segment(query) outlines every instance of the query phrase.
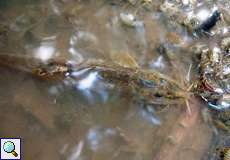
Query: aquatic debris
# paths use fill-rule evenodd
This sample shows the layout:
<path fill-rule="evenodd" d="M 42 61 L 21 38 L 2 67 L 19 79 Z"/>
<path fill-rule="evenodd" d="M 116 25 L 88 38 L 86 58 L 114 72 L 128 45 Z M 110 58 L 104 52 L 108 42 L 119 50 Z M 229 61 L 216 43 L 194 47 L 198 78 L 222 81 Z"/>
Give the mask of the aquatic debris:
<path fill-rule="evenodd" d="M 144 25 L 143 24 L 143 22 L 136 20 L 133 14 L 129 13 L 120 13 L 120 18 L 122 23 L 130 27 L 136 27 Z"/>
<path fill-rule="evenodd" d="M 180 28 L 180 25 L 186 27 L 187 31 L 193 35 L 193 36 L 198 37 L 205 35 L 209 35 L 211 34 L 210 30 L 217 24 L 218 20 L 219 22 L 222 18 L 222 14 L 220 10 L 215 6 L 211 8 L 208 9 L 206 5 L 203 5 L 206 3 L 200 3 L 199 6 L 192 6 L 197 2 L 191 2 L 187 0 L 184 0 L 180 3 L 179 3 L 175 1 L 165 1 L 160 7 L 160 9 L 164 14 L 167 18 L 169 23 L 174 25 L 172 26 L 175 28 Z M 183 5 L 180 4 L 182 3 Z"/>
<path fill-rule="evenodd" d="M 204 31 L 208 31 L 213 27 L 216 25 L 217 21 L 221 20 L 221 15 L 220 17 L 221 13 L 217 10 L 215 11 L 214 12 L 205 22 L 203 22 L 199 28 L 200 29 Z"/>
<path fill-rule="evenodd" d="M 150 70 L 145 70 L 138 68 L 131 68 L 125 67 L 112 63 L 96 60 L 88 60 L 77 66 L 74 66 L 71 68 L 77 70 L 88 69 L 92 71 L 97 71 L 103 80 L 116 85 L 117 86 L 125 87 L 131 89 L 131 93 L 133 94 L 135 101 L 150 104 L 167 105 L 171 104 L 175 104 L 183 102 L 189 98 L 189 94 L 179 83 L 172 79 L 158 72 Z"/>
<path fill-rule="evenodd" d="M 112 62 L 106 62 L 102 60 L 89 60 L 85 61 L 80 64 L 68 64 L 64 61 L 60 61 L 50 60 L 47 62 L 43 62 L 38 59 L 34 58 L 22 57 L 6 55 L 0 55 L 0 65 L 2 65 L 16 69 L 28 72 L 35 76 L 47 80 L 62 81 L 73 74 L 70 74 L 77 71 L 86 70 L 93 71 L 97 72 L 104 81 L 114 84 L 117 86 L 130 88 L 131 92 L 134 96 L 134 100 L 150 104 L 167 105 L 171 104 L 175 104 L 183 102 L 189 98 L 189 93 L 176 81 L 167 76 L 155 71 L 151 70 L 145 70 L 138 68 L 132 68 L 124 67 Z M 77 81 L 76 76 L 72 77 L 76 79 Z M 13 66 L 10 64 L 14 64 Z"/>
<path fill-rule="evenodd" d="M 23 57 L 12 54 L 5 54 L 7 55 L 0 54 L 0 65 L 15 69 L 15 70 L 19 70 L 23 72 L 29 73 L 33 75 L 42 79 L 53 81 L 62 81 L 68 73 L 69 71 L 69 69 L 66 63 L 63 63 L 62 60 L 55 60 L 50 59 L 47 61 L 45 61 L 45 62 L 40 59 L 32 57 L 27 56 Z"/>
<path fill-rule="evenodd" d="M 111 53 L 111 60 L 115 62 L 116 63 L 121 66 L 128 67 L 138 68 L 139 66 L 135 59 L 127 52 L 117 52 L 115 53 Z"/>
<path fill-rule="evenodd" d="M 209 32 L 211 28 L 212 29 L 215 26 L 218 21 L 221 20 L 221 13 L 217 10 L 215 10 L 207 20 L 206 20 L 202 23 L 196 28 L 194 30 L 194 34 L 196 34 L 201 35 L 201 34 Z"/>
<path fill-rule="evenodd" d="M 225 148 L 224 151 L 224 159 L 222 160 L 230 160 L 230 148 Z"/>
<path fill-rule="evenodd" d="M 212 160 L 215 156 L 215 159 L 222 160 L 230 160 L 230 147 L 226 146 L 218 146 L 220 147 L 216 147 L 216 149 L 215 149 L 217 153 L 214 153 L 212 156 Z"/>
<path fill-rule="evenodd" d="M 206 101 L 207 101 L 209 107 L 214 109 L 217 110 L 222 110 L 226 109 L 230 107 L 230 98 L 229 93 L 230 89 L 229 82 L 229 76 L 230 72 L 229 63 L 230 62 L 228 54 L 225 54 L 225 42 L 224 44 L 222 40 L 222 48 L 217 47 L 217 46 L 212 48 L 212 49 L 206 46 L 202 46 L 202 45 L 195 50 L 194 49 L 194 53 L 199 53 L 200 55 L 200 64 L 199 68 L 200 76 L 200 81 L 198 85 L 198 89 L 197 90 L 202 98 Z"/>
<path fill-rule="evenodd" d="M 198 37 L 200 37 L 204 35 L 211 35 L 211 34 L 210 30 L 217 24 L 218 20 L 219 22 L 222 18 L 222 13 L 215 7 L 213 8 L 212 9 L 214 11 L 210 11 L 211 9 L 210 9 L 202 8 L 195 12 L 195 10 L 191 11 L 186 13 L 187 16 L 180 19 L 182 20 L 177 22 L 185 26 L 189 32 L 193 34 L 193 36 Z"/>

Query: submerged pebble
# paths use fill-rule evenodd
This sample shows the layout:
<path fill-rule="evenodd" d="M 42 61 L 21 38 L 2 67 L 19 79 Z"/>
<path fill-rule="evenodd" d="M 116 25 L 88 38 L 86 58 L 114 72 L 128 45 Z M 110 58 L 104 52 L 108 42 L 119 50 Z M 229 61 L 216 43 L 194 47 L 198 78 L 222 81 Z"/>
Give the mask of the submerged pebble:
<path fill-rule="evenodd" d="M 120 14 L 120 18 L 122 22 L 122 23 L 130 27 L 135 27 L 142 26 L 143 23 L 140 21 L 136 20 L 136 19 L 133 14 L 127 13 L 122 13 Z"/>

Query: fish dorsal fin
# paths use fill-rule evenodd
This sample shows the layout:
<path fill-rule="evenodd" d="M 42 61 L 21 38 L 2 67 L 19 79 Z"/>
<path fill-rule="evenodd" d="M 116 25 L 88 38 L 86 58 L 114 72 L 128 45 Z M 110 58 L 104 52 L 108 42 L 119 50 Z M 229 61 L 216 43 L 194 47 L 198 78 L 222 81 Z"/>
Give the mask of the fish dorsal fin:
<path fill-rule="evenodd" d="M 127 51 L 124 51 L 120 52 L 112 52 L 110 55 L 111 60 L 119 65 L 123 67 L 132 68 L 139 68 L 139 66 L 134 57 L 130 55 Z"/>

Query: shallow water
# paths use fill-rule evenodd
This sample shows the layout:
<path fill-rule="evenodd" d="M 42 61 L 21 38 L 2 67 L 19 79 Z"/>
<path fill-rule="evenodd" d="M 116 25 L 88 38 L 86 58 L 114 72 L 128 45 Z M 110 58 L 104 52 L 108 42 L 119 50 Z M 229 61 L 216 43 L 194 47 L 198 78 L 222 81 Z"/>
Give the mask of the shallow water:
<path fill-rule="evenodd" d="M 135 160 L 150 160 L 154 159 L 165 160 L 180 160 L 184 159 L 191 160 L 205 159 L 212 143 L 213 129 L 208 123 L 204 122 L 201 112 L 207 106 L 197 98 L 191 98 L 190 105 L 192 112 L 190 116 L 185 103 L 178 105 L 161 106 L 136 103 L 126 88 L 103 80 L 97 71 L 84 71 L 73 73 L 74 78 L 57 82 L 44 81 L 36 78 L 29 74 L 13 69 L 0 67 L 0 113 L 0 137 L 22 137 L 23 147 L 22 151 L 24 159 L 49 160 L 103 160 L 107 159 L 122 160 L 126 159 Z M 126 12 L 135 13 L 137 7 L 123 1 L 63 0 L 36 1 L 32 0 L 23 0 L 19 2 L 15 0 L 1 0 L 0 5 L 0 54 L 8 53 L 23 56 L 28 55 L 45 61 L 51 58 L 62 58 L 77 63 L 93 58 L 105 60 L 109 62 L 120 60 L 128 54 L 135 59 L 141 68 L 157 70 L 182 83 L 186 78 L 189 84 L 195 77 L 195 64 L 189 51 L 189 46 L 195 42 L 183 27 L 173 27 L 159 10 L 158 2 L 153 2 L 150 8 L 141 7 L 137 14 L 137 19 L 141 21 L 140 25 L 133 28 L 122 24 L 119 17 L 120 13 Z M 160 53 L 159 49 L 162 44 L 168 46 L 172 57 Z M 191 73 L 188 68 L 192 68 Z"/>

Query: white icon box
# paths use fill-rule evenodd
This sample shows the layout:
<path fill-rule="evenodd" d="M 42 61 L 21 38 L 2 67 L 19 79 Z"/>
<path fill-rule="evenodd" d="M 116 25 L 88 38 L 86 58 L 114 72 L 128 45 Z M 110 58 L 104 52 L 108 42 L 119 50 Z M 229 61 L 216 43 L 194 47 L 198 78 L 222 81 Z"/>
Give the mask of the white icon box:
<path fill-rule="evenodd" d="M 0 145 L 1 143 L 1 149 L 0 160 L 21 160 L 21 139 L 19 138 L 1 138 Z"/>

